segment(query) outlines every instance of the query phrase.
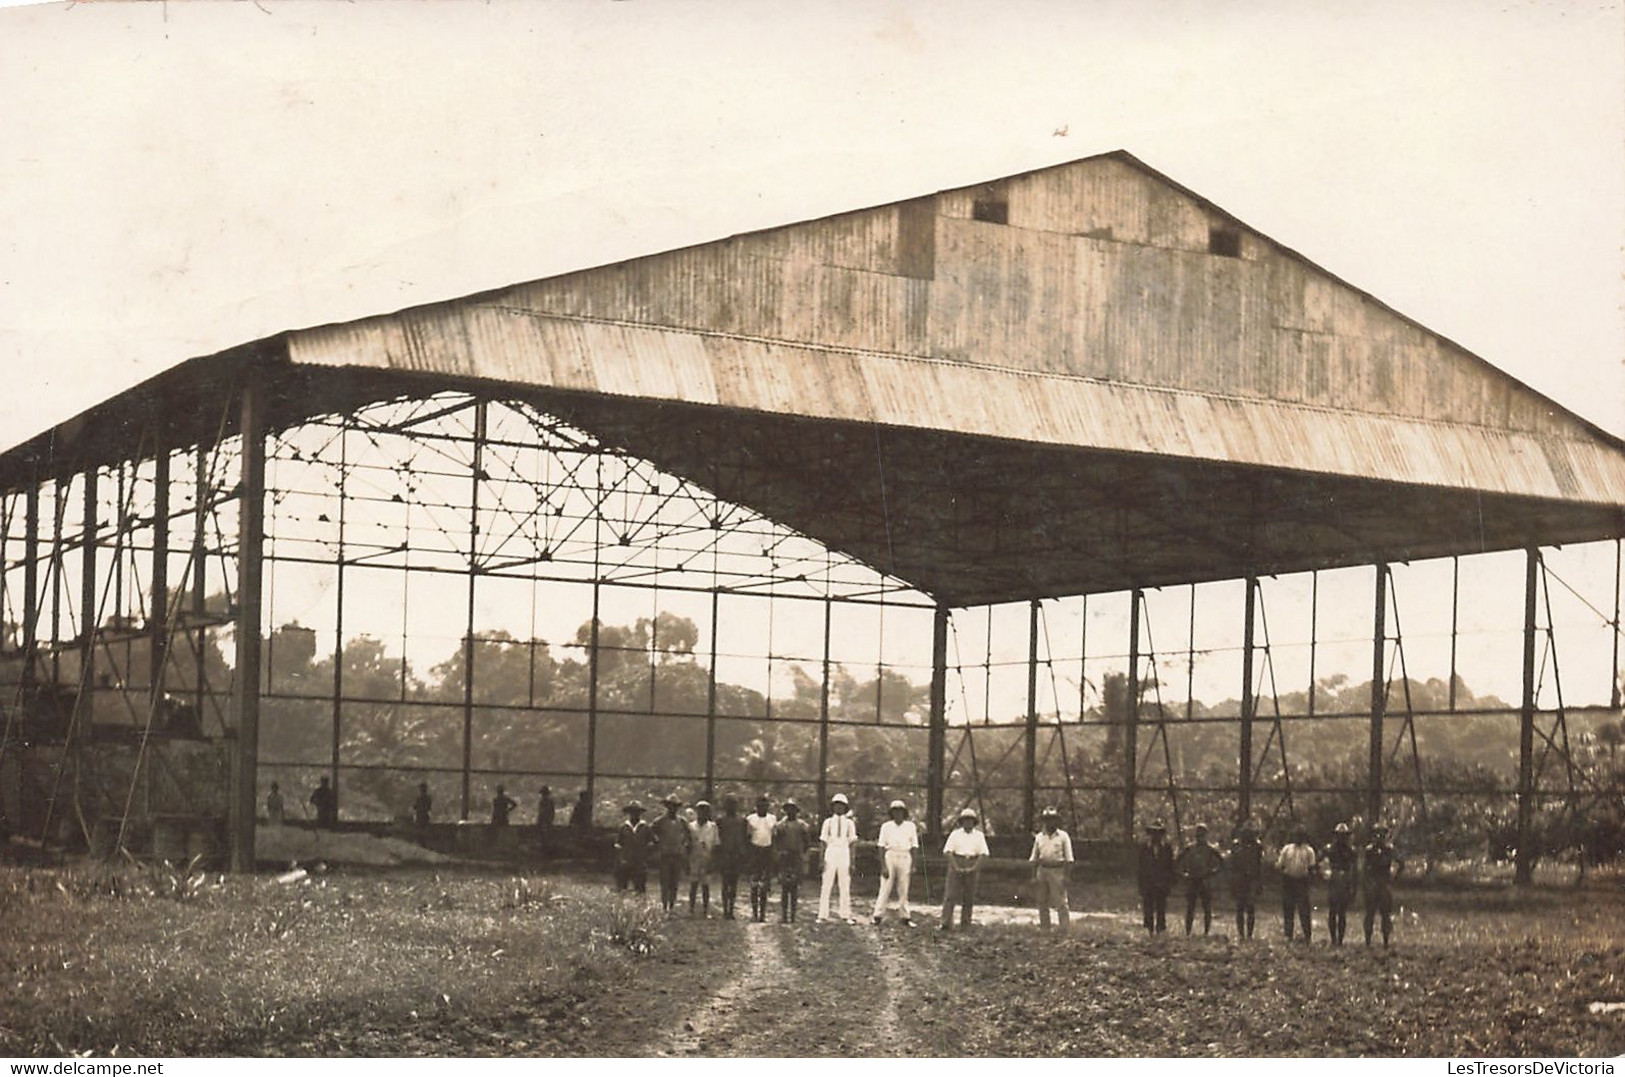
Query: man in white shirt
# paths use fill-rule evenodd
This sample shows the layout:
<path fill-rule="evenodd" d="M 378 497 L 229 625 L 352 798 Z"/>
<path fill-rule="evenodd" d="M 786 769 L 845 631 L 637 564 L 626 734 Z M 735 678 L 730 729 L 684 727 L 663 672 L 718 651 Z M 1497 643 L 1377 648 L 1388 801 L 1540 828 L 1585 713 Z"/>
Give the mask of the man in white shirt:
<path fill-rule="evenodd" d="M 984 834 L 977 826 L 979 818 L 974 810 L 967 808 L 960 812 L 960 826 L 948 836 L 943 850 L 947 860 L 945 894 L 940 931 L 949 931 L 952 925 L 953 911 L 957 903 L 961 909 L 961 927 L 968 927 L 972 919 L 976 884 L 980 862 L 990 854 Z"/>
<path fill-rule="evenodd" d="M 851 848 L 857 839 L 856 824 L 848 813 L 849 805 L 847 796 L 837 793 L 831 800 L 831 814 L 824 822 L 820 832 L 820 840 L 824 846 L 823 859 L 824 865 L 818 923 L 829 920 L 832 889 L 839 885 L 839 910 L 841 918 L 850 924 L 856 922 L 852 916 L 850 889 Z"/>
<path fill-rule="evenodd" d="M 1294 828 L 1293 840 L 1280 849 L 1276 865 L 1282 875 L 1282 902 L 1285 936 L 1289 942 L 1293 937 L 1294 913 L 1300 918 L 1303 941 L 1307 944 L 1311 939 L 1310 896 L 1310 882 L 1312 877 L 1318 874 L 1318 852 L 1309 842 L 1307 829 L 1300 825 Z"/>
<path fill-rule="evenodd" d="M 889 807 L 890 818 L 880 827 L 878 842 L 882 857 L 882 875 L 879 893 L 874 904 L 872 920 L 876 925 L 882 922 L 890 896 L 895 893 L 905 925 L 912 927 L 913 923 L 908 900 L 913 851 L 919 847 L 917 827 L 908 817 L 907 805 L 901 800 L 893 800 Z"/>
<path fill-rule="evenodd" d="M 772 878 L 774 870 L 773 839 L 778 820 L 769 810 L 771 801 L 765 794 L 757 799 L 756 811 L 745 819 L 748 843 L 746 868 L 750 878 L 753 921 L 765 922 Z"/>
<path fill-rule="evenodd" d="M 1067 931 L 1069 923 L 1068 885 L 1070 872 L 1074 859 L 1072 844 L 1066 831 L 1059 828 L 1060 814 L 1057 808 L 1047 806 L 1041 814 L 1041 830 L 1035 835 L 1030 857 L 1033 864 L 1036 884 L 1036 895 L 1041 929 L 1050 927 L 1050 908 L 1055 908 L 1059 928 L 1063 933 Z"/>
<path fill-rule="evenodd" d="M 711 806 L 706 800 L 699 800 L 694 806 L 696 819 L 688 823 L 690 835 L 689 871 L 690 883 L 688 903 L 690 916 L 694 915 L 697 895 L 703 900 L 702 915 L 708 919 L 712 882 L 715 872 L 715 855 L 719 840 L 718 826 L 711 818 Z"/>

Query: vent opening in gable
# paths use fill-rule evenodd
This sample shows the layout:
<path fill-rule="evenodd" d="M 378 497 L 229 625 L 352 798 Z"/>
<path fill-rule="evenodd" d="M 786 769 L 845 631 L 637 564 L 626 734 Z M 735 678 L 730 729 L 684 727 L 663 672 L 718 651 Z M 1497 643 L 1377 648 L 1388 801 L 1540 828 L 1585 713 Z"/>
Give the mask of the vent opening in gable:
<path fill-rule="evenodd" d="M 1214 226 L 1209 229 L 1209 253 L 1220 256 L 1234 258 L 1241 258 L 1241 239 L 1239 230 L 1230 227 Z"/>
<path fill-rule="evenodd" d="M 1008 204 L 1005 200 L 980 199 L 973 202 L 972 213 L 973 219 L 992 223 L 1003 224 L 1008 224 Z"/>

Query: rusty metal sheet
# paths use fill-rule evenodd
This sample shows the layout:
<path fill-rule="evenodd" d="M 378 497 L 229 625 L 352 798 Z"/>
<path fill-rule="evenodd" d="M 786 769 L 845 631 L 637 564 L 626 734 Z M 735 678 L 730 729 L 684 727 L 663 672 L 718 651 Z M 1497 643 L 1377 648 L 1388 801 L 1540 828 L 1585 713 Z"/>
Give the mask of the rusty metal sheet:
<path fill-rule="evenodd" d="M 1046 373 L 843 349 L 820 349 L 748 338 L 544 316 L 488 304 L 464 317 L 386 319 L 295 334 L 289 354 L 296 363 L 383 367 L 689 403 L 714 404 L 774 413 L 932 429 L 1113 451 L 1210 460 L 1407 483 L 1616 505 L 1625 486 L 1625 456 L 1613 447 L 1523 433 L 1165 389 Z"/>
<path fill-rule="evenodd" d="M 935 230 L 904 276 L 898 206 L 846 214 L 519 286 L 497 296 L 290 335 L 293 361 L 431 372 L 812 417 L 845 419 L 1094 448 L 1604 503 L 1618 502 L 1622 453 L 1576 417 L 1283 248 L 1251 235 L 1239 259 L 1208 253 L 1207 229 L 1224 218 L 1197 197 L 1125 157 L 1104 156 L 907 204 Z M 970 219 L 978 198 L 1005 198 L 1009 224 Z"/>

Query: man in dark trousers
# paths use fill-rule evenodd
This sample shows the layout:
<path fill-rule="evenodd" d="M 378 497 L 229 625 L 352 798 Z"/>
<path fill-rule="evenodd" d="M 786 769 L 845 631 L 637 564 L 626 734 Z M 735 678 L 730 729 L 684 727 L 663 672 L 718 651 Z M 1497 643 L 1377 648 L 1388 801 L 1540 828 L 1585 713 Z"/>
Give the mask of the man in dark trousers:
<path fill-rule="evenodd" d="M 1204 935 L 1210 934 L 1212 914 L 1211 910 L 1213 881 L 1223 866 L 1223 854 L 1208 838 L 1206 824 L 1196 824 L 1192 842 L 1181 852 L 1177 863 L 1179 876 L 1186 881 L 1185 935 L 1189 936 L 1192 932 L 1196 904 L 1200 901 L 1203 915 Z"/>
<path fill-rule="evenodd" d="M 511 811 L 517 806 L 517 802 L 507 796 L 502 785 L 498 785 L 491 809 L 491 825 L 495 827 L 508 827 Z"/>
<path fill-rule="evenodd" d="M 731 794 L 723 798 L 723 815 L 716 821 L 718 842 L 716 853 L 716 864 L 719 875 L 724 918 L 734 920 L 739 878 L 746 866 L 748 840 L 745 819 L 738 814 L 739 802 L 737 797 Z"/>
<path fill-rule="evenodd" d="M 590 830 L 592 826 L 593 805 L 591 793 L 587 790 L 582 790 L 573 806 L 569 822 L 569 827 L 579 834 L 584 834 Z"/>
<path fill-rule="evenodd" d="M 337 818 L 336 793 L 330 783 L 330 779 L 324 776 L 320 779 L 318 787 L 314 790 L 309 799 L 309 803 L 316 808 L 317 827 L 325 829 L 330 829 L 336 826 Z"/>
<path fill-rule="evenodd" d="M 765 922 L 771 890 L 771 884 L 776 866 L 773 851 L 773 839 L 778 820 L 770 811 L 771 801 L 765 794 L 758 797 L 755 812 L 745 817 L 747 840 L 747 867 L 750 878 L 753 922 Z"/>
<path fill-rule="evenodd" d="M 536 823 L 537 827 L 545 833 L 554 826 L 556 815 L 556 806 L 549 786 L 544 786 L 540 788 Z"/>
<path fill-rule="evenodd" d="M 1261 887 L 1262 875 L 1262 847 L 1257 828 L 1251 820 L 1243 820 L 1232 842 L 1228 860 L 1230 885 L 1235 902 L 1237 938 L 1250 939 L 1254 937 L 1257 896 Z"/>
<path fill-rule="evenodd" d="M 781 904 L 781 923 L 795 923 L 798 906 L 800 881 L 805 873 L 807 854 L 813 839 L 808 824 L 799 818 L 799 807 L 793 799 L 787 799 L 781 807 L 782 818 L 774 830 L 774 849 L 779 869 Z"/>
<path fill-rule="evenodd" d="M 662 908 L 669 914 L 676 910 L 681 875 L 689 855 L 690 834 L 686 821 L 677 816 L 682 801 L 674 793 L 663 799 L 665 813 L 654 823 L 652 840 L 656 850 Z"/>
<path fill-rule="evenodd" d="M 418 793 L 413 803 L 412 807 L 414 826 L 420 830 L 426 830 L 430 824 L 432 805 L 432 799 L 427 782 L 421 782 L 418 788 Z"/>
<path fill-rule="evenodd" d="M 1366 945 L 1371 945 L 1375 918 L 1380 914 L 1383 943 L 1386 948 L 1391 942 L 1393 902 L 1391 883 L 1403 871 L 1404 864 L 1389 841 L 1387 827 L 1377 823 L 1371 829 L 1371 840 L 1364 849 L 1363 859 L 1364 879 L 1364 936 Z"/>
<path fill-rule="evenodd" d="M 967 807 L 960 811 L 959 824 L 948 836 L 943 847 L 945 859 L 945 882 L 942 918 L 939 931 L 950 931 L 956 904 L 960 910 L 960 927 L 962 931 L 970 926 L 973 918 L 975 897 L 980 868 L 990 855 L 984 832 L 978 827 L 979 817 L 975 810 Z"/>
<path fill-rule="evenodd" d="M 1144 926 L 1149 934 L 1160 934 L 1166 931 L 1166 909 L 1168 897 L 1173 885 L 1175 875 L 1173 850 L 1166 840 L 1166 828 L 1161 820 L 1156 820 L 1148 829 L 1148 839 L 1139 846 L 1137 879 L 1142 901 Z"/>
<path fill-rule="evenodd" d="M 624 891 L 630 888 L 640 895 L 646 893 L 646 860 L 651 838 L 650 827 L 641 818 L 643 811 L 642 805 L 634 801 L 626 805 L 624 812 L 627 817 L 618 830 L 615 846 L 615 880 L 617 890 Z"/>
<path fill-rule="evenodd" d="M 1283 919 L 1285 937 L 1289 941 L 1293 938 L 1295 914 L 1301 926 L 1303 941 L 1307 944 L 1311 939 L 1311 915 L 1310 886 L 1318 867 L 1318 853 L 1310 843 L 1307 828 L 1300 824 L 1294 828 L 1292 840 L 1279 850 L 1276 865 L 1281 874 Z"/>
<path fill-rule="evenodd" d="M 1332 946 L 1342 946 L 1346 935 L 1347 913 L 1355 895 L 1357 874 L 1358 852 L 1352 845 L 1350 826 L 1345 822 L 1339 822 L 1334 829 L 1333 842 L 1324 851 L 1323 862 L 1329 869 L 1328 898 L 1328 927 Z"/>

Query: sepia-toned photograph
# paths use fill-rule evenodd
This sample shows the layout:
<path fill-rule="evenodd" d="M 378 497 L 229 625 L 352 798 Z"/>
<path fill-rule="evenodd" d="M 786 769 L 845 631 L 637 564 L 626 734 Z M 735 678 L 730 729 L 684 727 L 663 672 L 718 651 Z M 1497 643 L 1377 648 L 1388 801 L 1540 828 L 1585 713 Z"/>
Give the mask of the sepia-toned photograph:
<path fill-rule="evenodd" d="M 0 712 L 0 1050 L 16 1073 L 164 1073 L 22 1068 L 46 1059 L 951 1059 L 1456 1059 L 1604 1059 L 1625 1054 L 1625 585 L 1625 3 L 1296 2 L 439 0 L 0 3 Z"/>

